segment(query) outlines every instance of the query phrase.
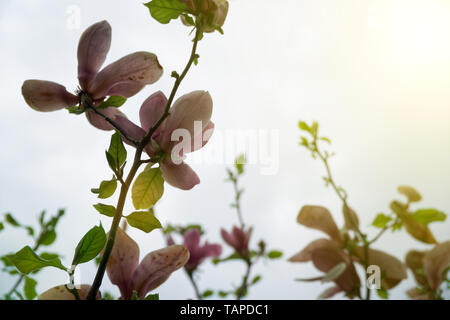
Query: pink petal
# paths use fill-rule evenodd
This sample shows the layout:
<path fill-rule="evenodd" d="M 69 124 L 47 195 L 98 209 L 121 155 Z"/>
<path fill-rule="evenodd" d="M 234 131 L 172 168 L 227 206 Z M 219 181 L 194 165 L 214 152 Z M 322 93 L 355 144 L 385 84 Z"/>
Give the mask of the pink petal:
<path fill-rule="evenodd" d="M 132 288 L 137 291 L 139 297 L 143 299 L 147 293 L 155 289 L 167 280 L 171 274 L 173 272 L 179 269 L 185 265 L 189 259 L 189 251 L 185 246 L 179 245 L 174 245 L 166 248 L 151 252 L 144 258 L 133 274 L 132 283 Z"/>
<path fill-rule="evenodd" d="M 337 243 L 331 240 L 323 238 L 324 239 L 319 239 L 315 240 L 308 244 L 305 248 L 295 255 L 290 258 L 289 261 L 292 262 L 306 262 L 311 261 L 312 257 L 312 253 L 316 250 L 322 248 L 337 248 Z"/>
<path fill-rule="evenodd" d="M 200 233 L 198 229 L 194 228 L 186 232 L 184 236 L 184 245 L 190 252 L 193 251 L 197 250 L 199 248 L 200 240 Z"/>
<path fill-rule="evenodd" d="M 214 131 L 215 126 L 213 122 L 211 121 L 210 121 L 203 130 L 200 134 L 194 137 L 193 138 L 191 145 L 191 152 L 197 151 L 206 145 L 212 136 Z"/>
<path fill-rule="evenodd" d="M 112 283 L 118 286 L 120 290 L 123 299 L 129 299 L 132 295 L 132 290 L 131 284 L 132 276 L 138 266 L 139 260 L 139 248 L 136 242 L 132 239 L 120 228 L 118 228 L 116 235 L 115 243 L 109 260 L 107 266 L 107 274 Z"/>
<path fill-rule="evenodd" d="M 450 267 L 450 241 L 446 241 L 438 244 L 431 250 L 427 252 L 423 259 L 425 274 L 428 280 L 429 285 L 433 290 L 437 290 L 441 285 L 443 281 L 443 275 L 444 271 Z"/>
<path fill-rule="evenodd" d="M 68 92 L 64 86 L 53 82 L 40 80 L 27 80 L 23 83 L 22 90 L 22 94 L 27 104 L 35 110 L 43 112 L 50 112 L 69 107 L 75 106 L 79 101 L 78 97 Z"/>
<path fill-rule="evenodd" d="M 141 90 L 145 85 L 154 83 L 161 77 L 163 70 L 158 61 L 156 55 L 146 52 L 138 52 L 128 55 L 109 65 L 99 72 L 92 81 L 89 87 L 89 92 L 95 100 L 110 95 L 118 95 L 128 97 L 132 96 Z"/>
<path fill-rule="evenodd" d="M 145 100 L 141 107 L 139 114 L 140 116 L 140 121 L 143 129 L 148 132 L 151 128 L 161 117 L 163 113 L 167 103 L 167 99 L 165 95 L 160 91 L 158 91 Z M 157 129 L 161 129 L 161 125 L 160 127 Z"/>
<path fill-rule="evenodd" d="M 59 285 L 48 290 L 39 295 L 37 299 L 40 300 L 76 300 L 75 296 L 63 285 Z M 88 294 L 91 287 L 90 285 L 80 285 L 74 287 L 78 290 L 78 294 L 81 300 L 86 299 Z M 98 291 L 96 299 L 99 300 L 101 299 L 101 295 Z"/>
<path fill-rule="evenodd" d="M 341 241 L 341 235 L 333 218 L 330 212 L 326 208 L 319 206 L 304 206 L 301 210 L 297 218 L 297 222 L 307 227 L 319 230 L 324 232 L 329 235 L 332 239 L 337 241 Z"/>
<path fill-rule="evenodd" d="M 212 99 L 209 93 L 205 91 L 194 91 L 179 98 L 174 104 L 170 110 L 170 115 L 166 121 L 164 136 L 162 138 L 162 147 L 166 152 L 170 152 L 171 148 L 179 141 L 171 142 L 171 136 L 174 130 L 179 129 L 184 129 L 188 130 L 192 137 L 196 135 L 196 133 L 194 129 L 195 121 L 201 121 L 201 126 L 202 132 L 209 123 L 212 113 L 212 108 L 213 104 Z"/>
<path fill-rule="evenodd" d="M 141 128 L 125 117 L 119 116 L 115 117 L 115 122 L 128 137 L 136 141 L 139 141 L 145 136 L 146 132 Z M 134 146 L 134 144 L 133 144 L 124 137 L 122 136 L 124 142 L 130 145 Z"/>
<path fill-rule="evenodd" d="M 342 290 L 339 286 L 335 286 L 327 289 L 319 295 L 318 299 L 327 299 L 331 298 L 338 293 L 342 291 Z"/>
<path fill-rule="evenodd" d="M 334 282 L 344 291 L 348 294 L 353 295 L 354 291 L 358 289 L 360 285 L 360 280 L 358 275 L 356 271 L 347 254 L 340 249 L 330 248 L 322 248 L 315 250 L 312 254 L 312 260 L 316 268 L 326 273 L 339 264 L 343 262 L 347 264 L 347 268 Z"/>
<path fill-rule="evenodd" d="M 114 130 L 116 129 L 101 116 L 97 114 L 91 110 L 86 111 L 86 116 L 89 121 L 92 125 L 98 129 L 107 131 Z M 109 107 L 109 108 L 98 110 L 101 112 L 106 116 L 112 120 L 115 121 L 117 116 L 125 117 L 125 115 L 115 107 Z"/>
<path fill-rule="evenodd" d="M 178 165 L 174 164 L 169 160 L 166 160 L 161 163 L 161 169 L 164 180 L 171 185 L 177 188 L 184 190 L 190 190 L 196 185 L 200 183 L 200 179 L 190 166 L 185 163 L 184 162 Z"/>
<path fill-rule="evenodd" d="M 85 30 L 80 39 L 78 47 L 78 76 L 79 82 L 83 90 L 87 91 L 89 83 L 95 76 L 104 62 L 111 45 L 111 27 L 107 21 L 101 21 L 91 26 Z"/>
<path fill-rule="evenodd" d="M 218 244 L 205 244 L 201 249 L 203 258 L 204 257 L 217 257 L 221 255 L 222 251 L 222 246 Z"/>
<path fill-rule="evenodd" d="M 227 230 L 221 229 L 221 235 L 224 241 L 233 248 L 237 248 L 239 244 L 238 243 L 237 239 L 231 234 L 226 231 Z"/>

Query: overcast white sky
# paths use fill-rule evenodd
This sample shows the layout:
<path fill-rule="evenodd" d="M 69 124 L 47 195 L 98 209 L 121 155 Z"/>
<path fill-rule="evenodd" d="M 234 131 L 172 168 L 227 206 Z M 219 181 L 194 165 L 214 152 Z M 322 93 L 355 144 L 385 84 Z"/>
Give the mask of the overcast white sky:
<path fill-rule="evenodd" d="M 298 146 L 297 120 L 320 121 L 324 134 L 332 138 L 337 155 L 331 164 L 337 181 L 348 190 L 350 202 L 360 215 L 363 227 L 372 235 L 377 231 L 369 226 L 377 212 L 388 211 L 388 204 L 396 196 L 396 187 L 401 184 L 413 185 L 425 196 L 420 207 L 436 207 L 448 213 L 450 206 L 448 187 L 450 180 L 450 90 L 450 4 L 443 0 L 340 0 L 307 1 L 303 0 L 230 0 L 230 12 L 224 29 L 225 35 L 207 35 L 199 45 L 200 64 L 189 73 L 178 94 L 200 89 L 209 90 L 214 100 L 213 120 L 219 133 L 232 129 L 275 130 L 279 135 L 279 170 L 274 175 L 261 175 L 261 165 L 252 165 L 242 181 L 246 189 L 243 199 L 243 208 L 246 221 L 255 226 L 254 241 L 264 238 L 271 247 L 285 251 L 285 259 L 255 268 L 265 279 L 250 291 L 251 299 L 314 299 L 325 288 L 320 285 L 294 282 L 294 278 L 318 275 L 310 264 L 289 264 L 286 259 L 321 234 L 296 224 L 297 213 L 305 203 L 328 206 L 341 226 L 340 204 L 333 192 L 322 185 L 323 168 Z M 121 0 L 73 1 L 3 0 L 0 15 L 1 64 L 0 85 L 2 94 L 1 119 L 0 213 L 11 211 L 23 222 L 33 223 L 37 214 L 44 208 L 53 213 L 60 207 L 68 208 L 59 228 L 59 238 L 53 249 L 65 254 L 65 263 L 70 263 L 75 246 L 82 235 L 101 219 L 91 206 L 98 202 L 89 189 L 110 176 L 104 157 L 110 135 L 92 128 L 84 118 L 70 115 L 65 111 L 44 114 L 33 111 L 22 100 L 20 88 L 24 80 L 37 78 L 61 82 L 70 90 L 76 90 L 76 49 L 81 32 L 93 23 L 106 19 L 113 27 L 112 47 L 107 59 L 107 64 L 129 53 L 143 50 L 156 53 L 166 72 L 161 80 L 129 100 L 124 109 L 131 119 L 137 120 L 139 107 L 143 100 L 157 89 L 168 93 L 172 84 L 170 73 L 183 67 L 190 51 L 189 30 L 178 22 L 163 26 L 153 20 L 140 1 Z M 201 223 L 207 228 L 209 241 L 220 241 L 220 227 L 230 228 L 237 219 L 229 205 L 233 196 L 231 186 L 224 182 L 226 163 L 205 165 L 193 164 L 202 182 L 193 191 L 185 192 L 168 187 L 156 210 L 163 223 Z M 226 289 L 239 281 L 244 267 L 230 262 L 216 268 L 207 263 L 202 269 L 201 288 Z M 423 249 L 428 247 L 403 234 L 386 234 L 375 246 L 403 258 L 409 248 Z M 183 272 L 177 272 L 158 291 L 163 299 L 193 298 L 193 292 Z M 24 233 L 8 231 L 0 233 L 0 253 L 18 250 L 27 244 Z M 141 255 L 164 245 L 160 233 L 145 234 L 135 229 L 129 233 L 140 243 Z M 38 288 L 42 291 L 66 281 L 65 275 L 55 270 L 42 271 Z M 81 15 L 81 28 L 73 30 L 67 27 L 68 9 L 72 5 L 79 6 Z M 449 221 L 430 226 L 439 241 L 449 239 Z M 81 267 L 81 282 L 90 283 L 95 271 L 93 263 Z M 392 291 L 392 298 L 405 299 L 404 291 L 413 285 L 410 278 Z M 0 274 L 0 292 L 6 291 L 14 281 Z M 202 152 L 210 152 L 218 140 L 214 138 Z M 106 283 L 107 290 L 117 292 L 115 288 Z M 109 220 L 101 218 L 104 225 L 109 227 Z M 130 200 L 125 208 L 131 212 Z"/>

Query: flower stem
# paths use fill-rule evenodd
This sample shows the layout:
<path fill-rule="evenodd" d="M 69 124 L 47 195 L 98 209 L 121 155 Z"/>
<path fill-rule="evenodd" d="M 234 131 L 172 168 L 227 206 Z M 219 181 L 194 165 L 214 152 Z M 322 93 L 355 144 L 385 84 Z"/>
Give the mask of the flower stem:
<path fill-rule="evenodd" d="M 236 296 L 237 300 L 241 300 L 244 296 L 248 288 L 248 280 L 250 275 L 251 269 L 253 265 L 251 259 L 249 258 L 246 259 L 247 270 L 242 280 L 242 282 L 241 286 L 240 286 Z"/>
<path fill-rule="evenodd" d="M 190 271 L 185 269 L 185 270 L 192 285 L 194 289 L 195 293 L 196 296 L 198 300 L 203 300 L 203 299 L 197 284 L 195 280 L 193 275 L 193 271 Z"/>
<path fill-rule="evenodd" d="M 153 126 L 142 140 L 136 143 L 136 151 L 132 167 L 125 181 L 121 186 L 120 194 L 115 213 L 105 248 L 104 252 L 91 288 L 87 297 L 87 300 L 95 300 L 98 291 L 101 285 L 107 265 L 110 256 L 113 248 L 117 231 L 123 214 L 123 210 L 127 195 L 132 182 L 142 162 L 141 158 L 143 150 L 150 141 L 153 134 L 167 117 L 169 116 L 169 110 L 180 85 L 193 63 L 197 56 L 196 52 L 199 39 L 201 33 L 201 29 L 197 27 L 192 50 L 190 58 L 182 74 L 177 77 L 163 114 Z M 106 116 L 101 113 L 97 113 L 108 121 Z M 118 129 L 121 133 L 123 132 Z"/>

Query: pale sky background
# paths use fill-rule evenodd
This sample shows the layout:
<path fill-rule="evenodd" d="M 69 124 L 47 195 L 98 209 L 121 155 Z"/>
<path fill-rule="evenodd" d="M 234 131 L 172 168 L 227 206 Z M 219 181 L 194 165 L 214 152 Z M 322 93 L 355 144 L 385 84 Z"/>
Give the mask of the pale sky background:
<path fill-rule="evenodd" d="M 450 2 L 443 0 L 320 0 L 233 0 L 225 27 L 225 35 L 208 34 L 199 46 L 200 64 L 190 72 L 180 89 L 179 95 L 198 89 L 209 90 L 214 100 L 213 120 L 218 131 L 233 129 L 271 129 L 279 131 L 279 171 L 273 175 L 261 175 L 261 166 L 251 165 L 242 182 L 246 189 L 243 199 L 244 219 L 255 227 L 253 243 L 263 237 L 271 247 L 285 252 L 283 260 L 258 265 L 253 274 L 263 274 L 264 280 L 251 290 L 249 299 L 314 299 L 328 286 L 295 282 L 294 278 L 315 276 L 319 274 L 310 264 L 291 264 L 285 260 L 322 234 L 296 224 L 296 217 L 302 205 L 315 204 L 328 207 L 342 226 L 340 203 L 330 189 L 325 188 L 322 179 L 323 167 L 298 146 L 297 120 L 319 121 L 325 135 L 331 137 L 336 155 L 331 164 L 337 181 L 347 189 L 350 203 L 360 215 L 362 227 L 372 236 L 377 231 L 369 225 L 377 213 L 388 210 L 388 203 L 397 196 L 396 187 L 402 184 L 413 185 L 423 194 L 425 200 L 417 207 L 435 207 L 449 213 L 450 151 Z M 123 109 L 131 119 L 137 120 L 140 103 L 155 90 L 163 90 L 167 95 L 172 87 L 171 71 L 184 67 L 190 50 L 189 30 L 178 21 L 167 25 L 156 23 L 139 1 L 122 0 L 70 1 L 2 0 L 0 15 L 0 85 L 2 94 L 1 119 L 0 214 L 10 211 L 22 222 L 35 223 L 35 217 L 43 208 L 53 215 L 59 207 L 68 209 L 58 229 L 59 238 L 51 250 L 64 253 L 66 265 L 70 263 L 76 244 L 86 231 L 100 221 L 109 229 L 110 220 L 99 216 L 91 206 L 99 201 L 89 190 L 111 176 L 103 156 L 111 134 L 96 130 L 83 118 L 70 115 L 65 111 L 44 114 L 33 111 L 23 101 L 20 91 L 23 80 L 36 78 L 60 82 L 72 91 L 76 89 L 76 48 L 82 31 L 95 22 L 106 19 L 112 26 L 112 45 L 106 63 L 110 63 L 129 53 L 144 50 L 156 53 L 166 72 L 161 80 L 129 100 Z M 226 164 L 194 165 L 202 184 L 187 192 L 168 187 L 156 210 L 162 223 L 202 223 L 207 229 L 210 242 L 220 241 L 220 227 L 230 228 L 237 220 L 229 205 L 233 196 L 231 185 L 224 182 Z M 215 267 L 205 263 L 199 284 L 202 289 L 229 289 L 231 284 L 238 284 L 245 268 L 234 262 Z M 374 246 L 402 258 L 408 250 L 430 248 L 402 233 L 388 234 Z M 193 291 L 183 272 L 178 271 L 158 291 L 163 299 L 193 299 Z M 0 253 L 18 250 L 28 243 L 24 233 L 9 229 L 0 233 Z M 130 234 L 141 245 L 141 255 L 164 246 L 158 230 L 149 235 L 134 229 Z M 42 271 L 38 288 L 40 292 L 66 281 L 65 274 L 55 269 Z M 72 30 L 67 27 L 68 7 L 76 4 L 81 10 L 81 29 Z M 430 226 L 439 242 L 449 239 L 448 221 Z M 402 299 L 413 284 L 411 277 L 391 291 L 391 298 Z M 95 270 L 92 263 L 81 266 L 81 283 L 91 283 Z M 12 287 L 13 280 L 0 273 L 0 293 Z M 213 138 L 202 152 L 215 148 Z M 118 293 L 114 287 L 105 281 L 106 290 Z M 132 212 L 129 200 L 125 212 Z M 106 202 L 114 205 L 116 197 Z"/>

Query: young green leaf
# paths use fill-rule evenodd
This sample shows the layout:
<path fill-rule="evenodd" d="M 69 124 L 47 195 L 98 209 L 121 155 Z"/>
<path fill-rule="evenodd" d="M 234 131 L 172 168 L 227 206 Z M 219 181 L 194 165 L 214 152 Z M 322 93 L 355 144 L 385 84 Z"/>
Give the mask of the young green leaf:
<path fill-rule="evenodd" d="M 57 235 L 55 231 L 56 230 L 51 229 L 49 230 L 48 230 L 40 236 L 39 243 L 41 245 L 48 246 L 52 244 L 53 244 L 56 239 Z"/>
<path fill-rule="evenodd" d="M 112 135 L 109 148 L 106 154 L 107 159 L 110 166 L 113 170 L 118 170 L 123 164 L 126 160 L 127 156 L 127 152 L 125 148 L 122 140 L 120 132 L 116 132 Z"/>
<path fill-rule="evenodd" d="M 267 257 L 270 259 L 277 259 L 282 257 L 283 253 L 281 251 L 273 250 L 271 251 L 267 254 Z"/>
<path fill-rule="evenodd" d="M 132 188 L 132 199 L 135 209 L 146 209 L 153 206 L 162 196 L 164 191 L 164 179 L 162 178 L 162 174 L 159 168 L 151 168 L 151 164 L 146 167 L 146 168 L 136 179 Z"/>
<path fill-rule="evenodd" d="M 76 265 L 90 261 L 96 257 L 101 251 L 103 249 L 106 242 L 106 235 L 104 230 L 101 225 L 99 226 L 95 226 L 85 234 L 85 235 L 80 241 L 75 250 L 74 259 L 73 257 L 72 265 Z"/>
<path fill-rule="evenodd" d="M 387 299 L 389 298 L 389 294 L 387 290 L 383 289 L 377 289 L 377 293 L 380 298 L 383 299 Z"/>
<path fill-rule="evenodd" d="M 143 5 L 145 5 L 150 11 L 150 13 L 154 19 L 163 24 L 169 23 L 171 19 L 176 19 L 182 14 L 189 11 L 188 6 L 184 2 L 177 0 L 153 0 Z"/>
<path fill-rule="evenodd" d="M 206 298 L 211 297 L 214 293 L 215 292 L 211 290 L 207 290 L 203 292 L 202 297 L 202 298 Z"/>
<path fill-rule="evenodd" d="M 97 109 L 105 109 L 109 107 L 114 107 L 118 108 L 122 106 L 126 101 L 127 100 L 125 97 L 121 96 L 111 96 L 99 106 L 98 105 Z"/>
<path fill-rule="evenodd" d="M 117 186 L 117 181 L 114 177 L 112 180 L 106 181 L 102 181 L 98 190 L 98 198 L 103 199 L 109 198 L 110 197 L 115 193 Z"/>
<path fill-rule="evenodd" d="M 0 223 L 0 230 L 1 232 L 4 228 L 4 225 L 1 221 Z"/>
<path fill-rule="evenodd" d="M 251 283 L 253 285 L 259 282 L 262 278 L 262 276 L 260 275 L 255 276 L 252 280 Z"/>
<path fill-rule="evenodd" d="M 386 227 L 388 223 L 392 220 L 392 218 L 383 214 L 384 213 L 379 213 L 375 218 L 373 222 L 372 221 L 372 226 L 377 227 L 375 228 L 380 228 L 382 229 Z"/>
<path fill-rule="evenodd" d="M 36 271 L 45 267 L 55 267 L 65 271 L 67 270 L 61 263 L 60 259 L 58 258 L 48 260 L 44 259 L 38 255 L 28 246 L 26 246 L 15 254 L 8 257 L 11 261 L 17 268 L 21 272 L 25 274 L 29 274 L 31 272 Z"/>
<path fill-rule="evenodd" d="M 11 215 L 13 214 L 7 213 L 5 216 L 5 221 L 11 225 L 11 226 L 15 227 L 19 227 L 22 225 Z"/>
<path fill-rule="evenodd" d="M 418 210 L 412 214 L 412 218 L 418 222 L 426 225 L 432 222 L 443 221 L 445 221 L 447 216 L 444 212 L 439 211 L 435 209 L 420 209 Z"/>
<path fill-rule="evenodd" d="M 101 214 L 105 215 L 109 217 L 113 217 L 115 215 L 116 209 L 115 207 L 111 205 L 106 205 L 101 203 L 97 203 L 99 204 L 93 205 L 96 210 Z"/>
<path fill-rule="evenodd" d="M 25 298 L 28 300 L 33 300 L 37 295 L 36 289 L 37 281 L 29 277 L 25 277 L 24 290 Z"/>
<path fill-rule="evenodd" d="M 130 226 L 137 228 L 147 233 L 149 233 L 155 229 L 157 229 L 162 228 L 161 224 L 158 219 L 154 216 L 154 213 L 152 209 L 148 210 L 150 211 L 142 211 L 134 212 L 127 216 L 126 219 Z"/>
<path fill-rule="evenodd" d="M 238 156 L 235 161 L 235 166 L 237 170 L 238 174 L 243 174 L 244 172 L 244 166 L 246 162 L 246 159 L 244 154 L 242 154 Z"/>
<path fill-rule="evenodd" d="M 144 300 L 159 300 L 159 294 L 157 293 L 155 294 L 150 294 L 146 297 L 145 298 Z"/>

